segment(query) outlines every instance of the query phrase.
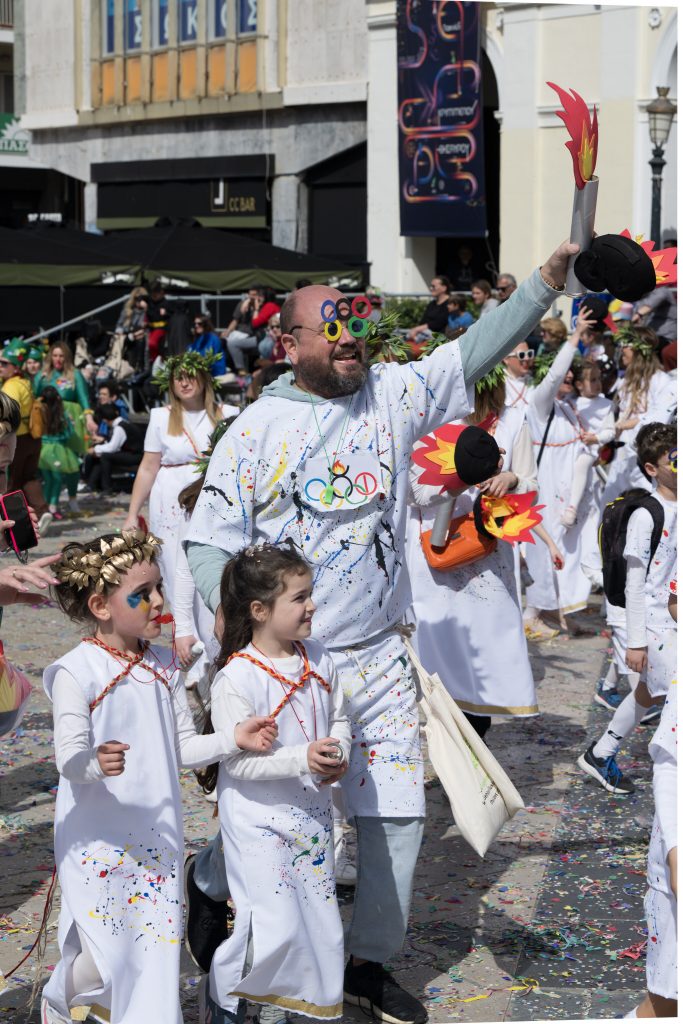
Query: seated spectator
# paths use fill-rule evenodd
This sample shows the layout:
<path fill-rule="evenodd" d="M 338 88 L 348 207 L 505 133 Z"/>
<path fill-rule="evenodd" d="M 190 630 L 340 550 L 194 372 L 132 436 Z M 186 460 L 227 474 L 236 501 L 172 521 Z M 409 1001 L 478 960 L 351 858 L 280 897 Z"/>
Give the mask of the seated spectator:
<path fill-rule="evenodd" d="M 116 406 L 111 403 L 100 407 L 98 411 L 102 420 L 106 422 L 110 431 L 109 440 L 94 445 L 86 458 L 88 474 L 87 483 L 91 491 L 101 491 L 104 496 L 110 496 L 115 493 L 112 486 L 112 476 L 115 468 L 124 468 L 136 472 L 142 458 L 144 441 L 144 428 L 140 425 L 124 421 L 120 415 Z"/>
<path fill-rule="evenodd" d="M 246 375 L 248 371 L 246 362 L 245 353 L 256 349 L 259 341 L 263 339 L 266 327 L 272 316 L 280 313 L 280 307 L 275 301 L 275 293 L 269 288 L 260 288 L 253 306 L 247 333 L 236 331 L 227 334 L 227 343 L 228 353 L 238 375 Z"/>
<path fill-rule="evenodd" d="M 109 382 L 99 384 L 97 390 L 97 405 L 100 407 L 110 404 L 114 404 L 118 411 L 119 416 L 125 421 L 129 420 L 130 414 L 128 404 L 124 398 L 119 393 L 118 387 L 114 381 L 107 381 Z M 107 424 L 102 420 L 98 425 L 97 434 L 102 437 L 107 438 Z"/>
<path fill-rule="evenodd" d="M 451 333 L 456 331 L 459 333 L 464 329 L 466 329 L 474 323 L 474 318 L 467 308 L 467 300 L 465 295 L 458 293 L 454 293 L 449 296 L 447 304 L 448 314 L 448 325 L 446 331 L 447 336 L 451 337 Z"/>
<path fill-rule="evenodd" d="M 492 293 L 492 287 L 489 281 L 483 278 L 474 282 L 471 290 L 472 298 L 479 311 L 479 318 L 497 307 L 499 304 L 498 300 L 493 298 Z"/>
<path fill-rule="evenodd" d="M 408 331 L 407 339 L 414 343 L 412 347 L 416 355 L 419 354 L 422 344 L 434 333 L 443 333 L 448 325 L 448 301 L 451 288 L 450 280 L 441 274 L 433 278 L 430 285 L 431 300 L 426 307 L 424 315 L 424 322 L 417 325 Z"/>
<path fill-rule="evenodd" d="M 280 314 L 276 313 L 270 318 L 266 332 L 264 336 L 258 344 L 260 362 L 272 363 L 286 360 L 286 354 L 281 342 L 282 332 L 280 322 Z"/>
<path fill-rule="evenodd" d="M 209 317 L 204 315 L 197 315 L 193 320 L 194 336 L 188 347 L 188 351 L 196 352 L 202 356 L 214 355 L 218 357 L 212 365 L 211 370 L 212 376 L 217 377 L 226 373 L 226 360 L 221 340 L 215 330 Z"/>
<path fill-rule="evenodd" d="M 499 305 L 508 300 L 517 288 L 517 283 L 516 279 L 512 274 L 506 273 L 500 273 L 497 278 L 496 285 L 496 289 Z"/>
<path fill-rule="evenodd" d="M 542 339 L 536 354 L 539 355 L 557 352 L 567 339 L 567 329 L 563 321 L 558 317 L 548 317 L 541 320 L 539 327 L 539 332 Z"/>

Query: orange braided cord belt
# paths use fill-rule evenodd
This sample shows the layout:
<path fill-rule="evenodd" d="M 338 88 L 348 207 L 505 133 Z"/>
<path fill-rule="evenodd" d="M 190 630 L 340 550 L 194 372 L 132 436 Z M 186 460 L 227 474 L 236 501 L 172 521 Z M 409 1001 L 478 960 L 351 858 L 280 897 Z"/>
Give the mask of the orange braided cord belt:
<path fill-rule="evenodd" d="M 242 658 L 261 669 L 269 676 L 290 688 L 282 700 L 271 714 L 272 718 L 276 718 L 289 701 L 291 697 L 297 690 L 302 688 L 309 679 L 317 681 L 329 694 L 331 690 L 331 686 L 323 677 L 310 668 L 310 663 L 305 648 L 295 642 L 295 647 L 303 660 L 304 670 L 299 680 L 295 682 L 280 673 L 273 667 L 267 665 L 253 656 L 243 651 L 233 653 L 226 661 L 226 667 L 233 659 Z"/>
<path fill-rule="evenodd" d="M 150 644 L 145 643 L 139 654 L 130 658 L 121 652 L 115 651 L 94 637 L 84 637 L 83 641 L 97 646 L 121 660 L 127 660 L 128 664 L 124 670 L 112 679 L 97 697 L 88 705 L 91 713 L 115 687 L 118 683 L 128 675 L 136 665 L 141 663 Z M 157 672 L 152 666 L 144 665 L 170 692 L 171 688 L 168 681 L 164 675 Z"/>

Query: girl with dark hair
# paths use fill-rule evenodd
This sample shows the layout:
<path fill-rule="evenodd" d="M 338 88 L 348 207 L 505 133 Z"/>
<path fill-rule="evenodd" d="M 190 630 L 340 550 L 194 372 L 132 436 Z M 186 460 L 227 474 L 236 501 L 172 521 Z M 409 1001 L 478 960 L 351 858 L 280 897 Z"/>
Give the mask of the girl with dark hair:
<path fill-rule="evenodd" d="M 224 732 L 252 713 L 276 718 L 279 735 L 268 755 L 236 754 L 198 774 L 206 792 L 216 787 L 227 876 L 236 911 L 234 932 L 213 954 L 207 1010 L 218 1020 L 218 1005 L 234 1014 L 240 997 L 261 1005 L 260 1024 L 284 1023 L 287 1011 L 303 1012 L 312 1019 L 341 1017 L 344 962 L 342 926 L 335 894 L 331 784 L 346 772 L 351 739 L 342 693 L 330 654 L 318 643 L 309 639 L 313 612 L 311 571 L 306 561 L 290 547 L 263 544 L 247 547 L 227 563 L 222 576 L 217 626 L 222 635 L 216 675 L 211 688 L 211 726 Z"/>
<path fill-rule="evenodd" d="M 41 1024 L 70 1024 L 72 1007 L 92 1006 L 94 1019 L 151 1024 L 180 1024 L 179 967 L 182 926 L 182 814 L 178 768 L 197 768 L 242 747 L 268 751 L 277 731 L 272 719 L 244 720 L 227 734 L 198 737 L 171 651 L 156 645 L 164 601 L 157 559 L 159 540 L 141 529 L 67 545 L 53 571 L 59 582 L 53 598 L 69 618 L 83 626 L 86 634 L 79 644 L 44 671 L 43 684 L 53 707 L 56 764 L 60 774 L 55 810 L 55 859 L 62 897 L 59 927 L 60 959 L 42 994 Z"/>
<path fill-rule="evenodd" d="M 66 485 L 69 497 L 69 509 L 73 514 L 78 513 L 77 490 L 79 479 L 79 459 L 72 447 L 75 435 L 75 427 L 56 388 L 48 386 L 43 389 L 41 396 L 45 412 L 45 432 L 42 437 L 39 467 L 43 482 L 43 489 L 49 510 L 56 520 L 64 518 L 58 511 L 59 498 L 63 485 Z"/>

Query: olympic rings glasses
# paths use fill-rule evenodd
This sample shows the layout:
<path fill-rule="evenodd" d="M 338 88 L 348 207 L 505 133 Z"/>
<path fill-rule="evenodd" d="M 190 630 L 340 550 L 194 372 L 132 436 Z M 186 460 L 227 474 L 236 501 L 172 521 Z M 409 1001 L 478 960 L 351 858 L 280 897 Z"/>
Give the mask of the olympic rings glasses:
<path fill-rule="evenodd" d="M 321 306 L 321 316 L 324 322 L 324 335 L 331 345 L 340 339 L 345 321 L 348 332 L 355 338 L 363 338 L 367 334 L 369 326 L 368 320 L 372 308 L 370 300 L 366 296 L 360 295 L 350 300 L 344 296 L 336 301 L 329 299 L 324 300 Z"/>
<path fill-rule="evenodd" d="M 669 465 L 671 469 L 675 473 L 677 473 L 677 447 L 670 450 L 668 454 Z"/>

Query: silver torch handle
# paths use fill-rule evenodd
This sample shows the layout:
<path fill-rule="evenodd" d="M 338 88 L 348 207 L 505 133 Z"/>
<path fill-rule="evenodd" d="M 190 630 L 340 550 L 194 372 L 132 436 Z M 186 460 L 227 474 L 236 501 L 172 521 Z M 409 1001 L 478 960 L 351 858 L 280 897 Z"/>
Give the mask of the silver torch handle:
<path fill-rule="evenodd" d="M 583 189 L 575 188 L 570 235 L 570 242 L 578 244 L 581 252 L 587 249 L 590 245 L 593 235 L 599 179 L 594 176 L 585 185 Z M 573 268 L 578 254 L 569 258 L 566 281 L 565 292 L 568 296 L 576 297 L 586 294 L 587 289 L 577 278 Z"/>
<path fill-rule="evenodd" d="M 432 547 L 444 547 L 447 541 L 456 498 L 453 498 L 440 504 L 436 512 L 434 521 L 431 532 L 431 537 L 430 542 Z"/>

